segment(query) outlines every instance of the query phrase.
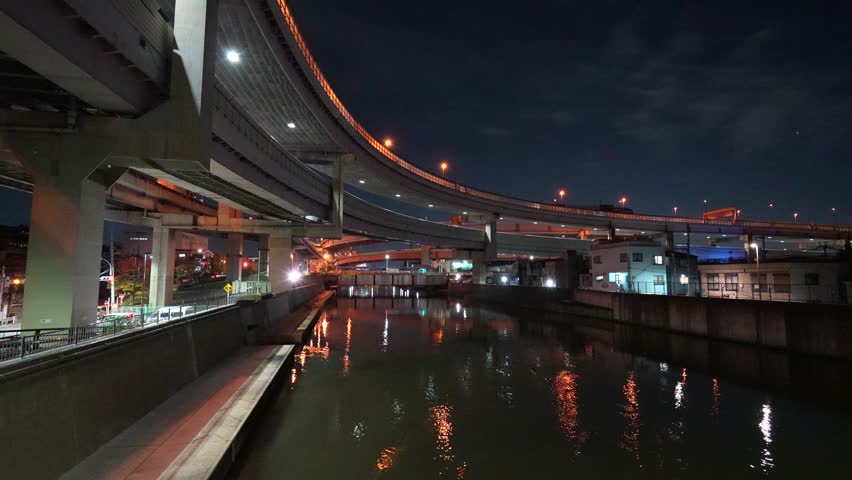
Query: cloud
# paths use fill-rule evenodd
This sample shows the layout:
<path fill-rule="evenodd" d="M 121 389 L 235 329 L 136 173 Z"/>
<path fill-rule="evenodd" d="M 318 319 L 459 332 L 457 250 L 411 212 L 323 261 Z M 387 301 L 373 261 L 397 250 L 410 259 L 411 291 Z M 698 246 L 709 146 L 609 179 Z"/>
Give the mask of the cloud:
<path fill-rule="evenodd" d="M 509 136 L 513 134 L 512 130 L 508 128 L 488 126 L 479 126 L 478 131 L 481 135 L 498 137 L 501 136 Z"/>

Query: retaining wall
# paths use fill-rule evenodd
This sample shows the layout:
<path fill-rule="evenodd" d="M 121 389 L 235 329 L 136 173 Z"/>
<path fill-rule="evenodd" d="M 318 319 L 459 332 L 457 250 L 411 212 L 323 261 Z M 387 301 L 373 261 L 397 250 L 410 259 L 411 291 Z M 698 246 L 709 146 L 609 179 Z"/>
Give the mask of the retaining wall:
<path fill-rule="evenodd" d="M 294 309 L 320 292 L 322 284 L 312 284 L 252 302 L 246 302 L 119 336 L 0 368 L 0 466 L 3 478 L 56 478 L 186 385 L 244 345 L 252 342 L 256 328 L 271 328 Z"/>
<path fill-rule="evenodd" d="M 478 300 L 548 311 L 580 315 L 686 334 L 782 349 L 794 352 L 848 359 L 852 359 L 852 306 L 840 305 L 793 303 L 696 297 L 629 294 L 578 289 L 572 292 L 536 287 L 514 287 L 479 285 L 465 285 L 450 290 Z"/>

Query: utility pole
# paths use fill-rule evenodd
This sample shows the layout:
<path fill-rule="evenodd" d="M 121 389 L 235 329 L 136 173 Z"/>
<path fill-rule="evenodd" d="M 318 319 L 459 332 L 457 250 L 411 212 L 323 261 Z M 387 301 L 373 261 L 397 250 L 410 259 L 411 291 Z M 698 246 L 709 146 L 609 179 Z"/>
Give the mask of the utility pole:
<path fill-rule="evenodd" d="M 0 271 L 0 311 L 3 311 L 3 316 L 0 320 L 5 320 L 6 316 L 6 311 L 3 310 L 4 304 L 5 304 L 4 299 L 6 277 L 5 274 L 5 264 Z"/>
<path fill-rule="evenodd" d="M 110 305 L 109 312 L 112 313 L 115 305 L 115 280 L 114 257 L 114 230 L 110 229 L 110 279 L 111 277 L 110 286 Z"/>

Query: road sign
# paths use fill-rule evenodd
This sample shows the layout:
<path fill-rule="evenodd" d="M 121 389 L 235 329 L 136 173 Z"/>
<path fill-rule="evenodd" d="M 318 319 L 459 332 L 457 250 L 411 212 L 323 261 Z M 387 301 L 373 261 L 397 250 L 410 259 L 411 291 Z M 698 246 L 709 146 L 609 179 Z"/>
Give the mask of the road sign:
<path fill-rule="evenodd" d="M 228 283 L 222 288 L 229 294 L 232 292 L 233 288 L 233 286 L 229 283 Z"/>

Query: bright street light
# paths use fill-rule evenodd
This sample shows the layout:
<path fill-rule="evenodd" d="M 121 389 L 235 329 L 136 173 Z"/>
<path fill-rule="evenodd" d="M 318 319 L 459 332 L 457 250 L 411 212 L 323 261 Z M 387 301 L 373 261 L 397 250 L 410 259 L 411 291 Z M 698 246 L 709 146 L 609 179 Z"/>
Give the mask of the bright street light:
<path fill-rule="evenodd" d="M 448 164 L 446 161 L 442 161 L 440 164 L 440 168 L 442 173 L 442 176 L 446 174 L 445 173 L 448 168 Z"/>
<path fill-rule="evenodd" d="M 560 189 L 558 192 L 559 198 L 560 196 L 560 201 L 563 201 L 566 193 L 564 189 Z"/>
<path fill-rule="evenodd" d="M 386 266 L 386 271 L 389 271 L 389 262 L 390 256 L 389 254 L 385 254 Z"/>
<path fill-rule="evenodd" d="M 621 206 L 622 210 L 626 207 L 625 206 L 627 199 L 626 197 L 622 197 L 619 201 L 620 204 L 621 202 Z"/>
<path fill-rule="evenodd" d="M 797 213 L 799 212 L 794 212 L 793 215 L 794 219 L 794 223 L 797 223 L 797 219 L 799 214 Z"/>
<path fill-rule="evenodd" d="M 234 50 L 228 50 L 226 53 L 226 59 L 231 63 L 236 64 L 234 63 L 239 63 L 241 59 L 240 53 Z"/>
<path fill-rule="evenodd" d="M 393 140 L 390 138 L 386 138 L 383 143 L 386 148 L 391 148 L 394 144 Z"/>
<path fill-rule="evenodd" d="M 677 212 L 678 208 L 676 205 L 675 207 L 673 207 L 674 212 L 674 216 L 677 216 Z"/>
<path fill-rule="evenodd" d="M 504 275 L 500 277 L 500 279 L 501 283 L 505 284 L 509 281 L 508 280 L 507 276 Z"/>
<path fill-rule="evenodd" d="M 547 278 L 545 282 L 545 287 L 548 288 L 554 288 L 556 285 L 554 280 L 550 278 Z"/>
<path fill-rule="evenodd" d="M 299 281 L 301 279 L 302 275 L 298 270 L 291 270 L 288 274 L 288 279 L 291 283 L 295 283 Z"/>

